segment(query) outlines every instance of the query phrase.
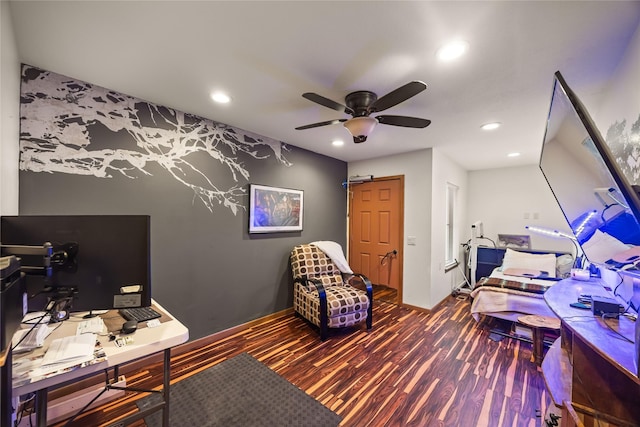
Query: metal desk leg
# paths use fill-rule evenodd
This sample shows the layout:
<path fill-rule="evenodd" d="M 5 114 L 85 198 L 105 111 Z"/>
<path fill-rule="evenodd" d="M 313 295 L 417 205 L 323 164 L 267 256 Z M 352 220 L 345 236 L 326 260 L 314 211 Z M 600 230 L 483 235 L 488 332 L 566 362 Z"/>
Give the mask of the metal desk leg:
<path fill-rule="evenodd" d="M 35 407 L 36 419 L 37 427 L 47 427 L 47 401 L 48 389 L 44 388 L 36 391 L 35 402 Z"/>
<path fill-rule="evenodd" d="M 170 348 L 164 350 L 164 364 L 163 368 L 164 372 L 163 395 L 164 399 L 163 416 L 163 427 L 169 427 L 170 405 L 170 383 L 171 359 L 170 355 L 171 351 Z"/>
<path fill-rule="evenodd" d="M 6 350 L 7 354 L 5 359 L 5 363 L 1 366 L 0 371 L 0 427 L 10 427 L 13 412 L 12 403 L 12 351 L 10 347 Z"/>

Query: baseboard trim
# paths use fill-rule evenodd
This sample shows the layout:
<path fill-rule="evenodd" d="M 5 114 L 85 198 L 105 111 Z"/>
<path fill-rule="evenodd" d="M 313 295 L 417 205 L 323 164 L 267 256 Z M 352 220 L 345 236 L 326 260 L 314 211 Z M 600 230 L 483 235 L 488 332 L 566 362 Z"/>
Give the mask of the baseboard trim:
<path fill-rule="evenodd" d="M 283 310 L 257 319 L 256 319 L 201 338 L 180 345 L 172 349 L 172 354 L 178 355 L 192 350 L 196 348 L 205 346 L 221 340 L 262 323 L 279 319 L 286 316 L 292 315 L 294 311 L 292 307 Z"/>
<path fill-rule="evenodd" d="M 430 314 L 432 310 L 422 307 L 412 305 L 404 303 L 401 304 L 402 307 L 417 311 L 422 312 L 428 314 Z"/>
<path fill-rule="evenodd" d="M 404 303 L 401 304 L 401 306 L 410 309 L 429 314 L 437 310 L 445 303 L 448 298 L 454 298 L 450 295 L 447 295 L 444 299 L 439 302 L 433 307 L 430 309 L 425 308 Z"/>

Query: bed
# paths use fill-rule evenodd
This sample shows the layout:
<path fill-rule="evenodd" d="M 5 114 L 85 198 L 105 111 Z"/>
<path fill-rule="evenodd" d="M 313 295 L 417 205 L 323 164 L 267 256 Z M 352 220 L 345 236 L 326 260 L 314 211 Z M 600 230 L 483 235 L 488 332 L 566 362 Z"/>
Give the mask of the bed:
<path fill-rule="evenodd" d="M 570 254 L 553 252 L 545 253 L 531 253 L 506 249 L 501 264 L 492 271 L 490 275 L 480 278 L 469 295 L 473 299 L 470 312 L 476 321 L 480 321 L 480 315 L 490 316 L 512 321 L 517 321 L 518 317 L 528 314 L 556 317 L 544 300 L 544 292 L 559 280 L 569 275 L 573 260 Z"/>

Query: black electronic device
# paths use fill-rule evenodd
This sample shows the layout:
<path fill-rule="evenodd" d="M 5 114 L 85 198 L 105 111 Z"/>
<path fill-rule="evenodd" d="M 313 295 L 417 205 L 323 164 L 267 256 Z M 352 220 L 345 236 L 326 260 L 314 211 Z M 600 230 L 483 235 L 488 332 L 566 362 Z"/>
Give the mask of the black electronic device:
<path fill-rule="evenodd" d="M 604 316 L 610 318 L 619 318 L 619 314 L 625 309 L 621 306 L 616 299 L 607 297 L 597 296 L 593 296 L 592 299 L 591 308 L 594 315 L 599 316 Z"/>
<path fill-rule="evenodd" d="M 129 320 L 124 323 L 120 331 L 124 334 L 130 334 L 136 331 L 138 326 L 138 322 L 135 320 Z"/>
<path fill-rule="evenodd" d="M 50 242 L 53 250 L 50 277 L 26 275 L 26 284 L 29 294 L 34 295 L 47 290 L 46 299 L 36 297 L 30 305 L 30 310 L 40 311 L 50 298 L 70 299 L 72 312 L 151 306 L 150 249 L 150 217 L 145 215 L 27 215 L 22 216 L 4 216 L 0 218 L 0 233 L 3 245 L 41 245 L 45 242 Z M 41 259 L 32 260 L 29 255 L 22 257 L 23 263 L 31 265 Z"/>
<path fill-rule="evenodd" d="M 136 308 L 132 308 L 120 309 L 119 313 L 124 319 L 129 320 L 134 320 L 138 322 L 144 322 L 155 319 L 160 318 L 162 315 L 150 307 L 138 307 Z"/>
<path fill-rule="evenodd" d="M 25 291 L 24 287 L 23 278 L 20 271 L 20 263 L 15 256 L 0 257 L 0 351 L 3 351 L 11 345 L 12 338 L 14 334 L 19 327 L 24 314 L 24 295 Z"/>

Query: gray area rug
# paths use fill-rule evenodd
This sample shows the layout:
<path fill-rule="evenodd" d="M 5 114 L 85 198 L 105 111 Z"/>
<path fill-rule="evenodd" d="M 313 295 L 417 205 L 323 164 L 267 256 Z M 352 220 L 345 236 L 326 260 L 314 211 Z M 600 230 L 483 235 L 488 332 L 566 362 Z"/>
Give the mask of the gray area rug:
<path fill-rule="evenodd" d="M 243 353 L 176 383 L 171 387 L 170 404 L 170 423 L 171 427 L 194 426 L 249 427 L 276 426 L 335 427 L 340 423 L 341 417 L 330 410 L 247 353 Z M 161 396 L 153 394 L 137 401 L 138 408 L 143 409 L 161 400 Z M 162 426 L 162 412 L 158 411 L 144 419 L 148 427 Z"/>

